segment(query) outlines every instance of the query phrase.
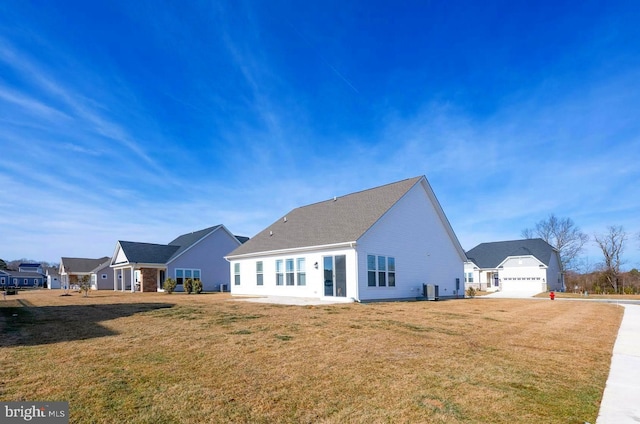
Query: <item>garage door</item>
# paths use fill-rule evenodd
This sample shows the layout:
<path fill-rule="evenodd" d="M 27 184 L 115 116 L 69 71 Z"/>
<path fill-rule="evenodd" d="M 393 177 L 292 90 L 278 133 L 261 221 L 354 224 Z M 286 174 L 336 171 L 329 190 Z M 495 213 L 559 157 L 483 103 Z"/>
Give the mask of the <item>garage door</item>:
<path fill-rule="evenodd" d="M 545 289 L 541 280 L 514 280 L 502 280 L 502 291 L 505 292 L 522 292 L 522 291 L 539 293 L 545 291 Z"/>

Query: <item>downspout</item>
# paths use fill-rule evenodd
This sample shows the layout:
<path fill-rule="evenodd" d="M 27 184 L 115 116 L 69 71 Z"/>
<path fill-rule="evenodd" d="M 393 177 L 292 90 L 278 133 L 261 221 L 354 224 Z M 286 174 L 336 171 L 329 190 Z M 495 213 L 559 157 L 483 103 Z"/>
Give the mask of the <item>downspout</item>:
<path fill-rule="evenodd" d="M 355 285 L 355 294 L 352 298 L 354 302 L 360 302 L 359 291 L 359 257 L 358 252 L 356 248 L 358 243 L 354 241 L 349 243 L 350 248 L 354 250 L 356 278 Z"/>

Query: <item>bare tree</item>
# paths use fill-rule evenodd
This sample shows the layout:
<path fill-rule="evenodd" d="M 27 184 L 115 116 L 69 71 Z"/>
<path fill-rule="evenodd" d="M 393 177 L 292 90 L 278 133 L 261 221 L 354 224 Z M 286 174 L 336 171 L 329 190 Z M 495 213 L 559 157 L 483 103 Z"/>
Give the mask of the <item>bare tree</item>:
<path fill-rule="evenodd" d="M 617 293 L 618 289 L 618 279 L 620 272 L 620 266 L 624 263 L 622 256 L 627 238 L 627 234 L 624 230 L 622 226 L 609 226 L 606 234 L 595 234 L 594 237 L 596 243 L 602 251 L 604 257 L 603 270 L 607 282 Z"/>
<path fill-rule="evenodd" d="M 570 269 L 576 266 L 575 261 L 577 257 L 583 250 L 584 245 L 589 241 L 589 236 L 581 231 L 575 224 L 571 218 L 558 218 L 554 214 L 550 214 L 546 220 L 542 220 L 537 223 L 534 228 L 526 229 L 521 232 L 522 237 L 530 239 L 537 237 L 541 238 L 558 250 L 560 255 L 562 270 Z"/>

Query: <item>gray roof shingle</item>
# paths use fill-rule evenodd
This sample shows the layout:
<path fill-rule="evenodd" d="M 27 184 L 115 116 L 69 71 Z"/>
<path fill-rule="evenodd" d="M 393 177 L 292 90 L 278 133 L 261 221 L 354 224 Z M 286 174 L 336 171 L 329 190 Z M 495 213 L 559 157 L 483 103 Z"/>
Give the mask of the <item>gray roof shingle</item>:
<path fill-rule="evenodd" d="M 118 241 L 129 263 L 166 264 L 178 256 L 212 232 L 222 227 L 221 224 L 200 230 L 182 235 L 173 240 L 168 245 L 160 244 L 146 243 L 123 241 Z"/>
<path fill-rule="evenodd" d="M 241 245 L 227 256 L 232 256 L 287 249 L 334 244 L 338 243 L 356 241 L 414 186 L 424 177 L 420 176 L 393 183 L 293 209 L 261 232 Z"/>
<path fill-rule="evenodd" d="M 532 255 L 543 263 L 548 266 L 553 253 L 555 251 L 554 247 L 549 244 L 542 239 L 538 238 L 534 239 L 529 239 L 506 241 L 483 243 L 466 252 L 468 259 L 475 263 L 479 268 L 495 268 L 508 257 L 513 256 L 521 256 Z"/>
<path fill-rule="evenodd" d="M 63 264 L 64 268 L 67 273 L 89 273 L 94 270 L 99 266 L 111 260 L 109 257 L 105 257 L 96 259 L 86 258 L 81 258 L 61 257 L 61 263 Z"/>
<path fill-rule="evenodd" d="M 176 245 L 167 245 L 147 243 L 120 241 L 119 243 L 129 263 L 165 264 L 176 252 L 181 247 Z"/>
<path fill-rule="evenodd" d="M 169 245 L 180 247 L 173 254 L 170 259 L 172 259 L 180 254 L 194 244 L 213 231 L 221 227 L 223 225 L 218 225 L 201 230 L 181 235 L 169 243 Z"/>

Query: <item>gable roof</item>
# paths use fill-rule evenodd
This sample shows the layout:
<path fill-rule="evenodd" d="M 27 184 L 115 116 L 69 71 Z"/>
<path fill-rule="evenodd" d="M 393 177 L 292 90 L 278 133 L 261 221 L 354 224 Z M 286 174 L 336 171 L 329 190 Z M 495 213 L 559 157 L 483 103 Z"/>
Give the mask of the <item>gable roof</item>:
<path fill-rule="evenodd" d="M 293 209 L 268 227 L 230 253 L 227 257 L 282 250 L 316 246 L 323 246 L 357 241 L 394 205 L 412 188 L 426 178 L 419 176 L 316 203 Z M 461 255 L 465 254 L 460 247 Z"/>
<path fill-rule="evenodd" d="M 482 243 L 467 252 L 467 257 L 480 268 L 497 268 L 507 257 L 520 256 L 533 256 L 548 267 L 552 254 L 557 250 L 542 239 L 538 238 L 535 239 L 528 239 L 496 242 Z"/>
<path fill-rule="evenodd" d="M 109 256 L 97 259 L 85 258 L 81 258 L 61 257 L 61 267 L 68 273 L 89 273 L 96 269 L 99 266 L 110 260 Z"/>
<path fill-rule="evenodd" d="M 251 238 L 244 236 L 234 235 L 235 238 L 242 244 L 248 241 Z"/>
<path fill-rule="evenodd" d="M 147 243 L 124 241 L 119 241 L 118 243 L 129 263 L 161 264 L 165 264 L 176 252 L 181 247 L 177 245 L 168 245 Z M 116 255 L 115 254 L 111 264 L 115 266 Z"/>
<path fill-rule="evenodd" d="M 180 247 L 176 251 L 168 261 L 170 261 L 179 256 L 185 251 L 198 242 L 206 236 L 216 230 L 222 227 L 222 225 L 218 225 L 201 230 L 181 235 L 169 243 L 169 245 Z"/>
<path fill-rule="evenodd" d="M 227 230 L 224 226 L 221 224 L 178 236 L 168 244 L 159 244 L 123 241 L 117 242 L 129 263 L 162 264 L 167 264 L 177 258 L 206 237 L 216 231 L 221 230 L 227 233 L 231 238 L 236 240 L 240 245 L 241 241 Z M 116 251 L 110 265 L 116 265 L 122 262 L 116 262 L 118 249 L 116 246 Z"/>

